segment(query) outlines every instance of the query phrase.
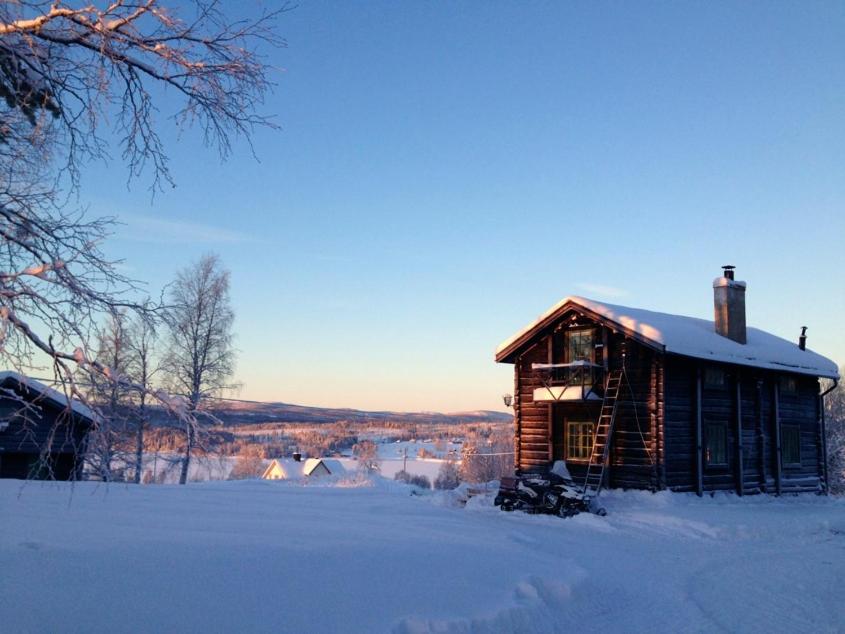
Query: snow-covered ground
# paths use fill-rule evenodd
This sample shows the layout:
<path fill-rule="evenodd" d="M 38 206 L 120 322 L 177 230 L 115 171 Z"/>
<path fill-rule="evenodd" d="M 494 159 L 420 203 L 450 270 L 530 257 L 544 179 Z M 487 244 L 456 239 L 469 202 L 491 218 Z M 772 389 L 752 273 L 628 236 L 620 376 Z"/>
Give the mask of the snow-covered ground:
<path fill-rule="evenodd" d="M 380 479 L 373 483 L 349 481 L 303 485 L 285 482 L 249 481 L 153 486 L 0 482 L 0 630 L 7 632 L 222 632 L 503 632 L 636 631 L 831 632 L 845 629 L 842 583 L 845 578 L 845 501 L 811 496 L 782 498 L 721 496 L 703 499 L 671 493 L 611 492 L 602 497 L 609 516 L 582 515 L 569 520 L 496 511 L 488 497 L 473 497 L 465 508 L 455 504 L 455 494 L 412 495 L 410 487 Z"/>
<path fill-rule="evenodd" d="M 396 473 L 404 468 L 412 475 L 424 475 L 433 483 L 444 460 L 436 458 L 418 458 L 409 452 L 408 458 L 386 457 L 380 459 L 380 472 L 386 478 L 393 479 Z M 227 480 L 237 461 L 236 456 L 195 456 L 190 463 L 188 477 L 191 482 L 201 482 L 219 480 Z M 176 484 L 179 480 L 181 465 L 181 454 L 173 453 L 145 454 L 144 463 L 144 471 L 150 471 L 159 482 L 167 484 Z M 359 468 L 356 458 L 337 458 L 348 472 L 354 472 Z M 268 459 L 264 461 L 265 468 L 272 461 Z M 386 450 L 383 455 L 390 456 L 394 454 Z"/>
<path fill-rule="evenodd" d="M 459 457 L 463 446 L 461 442 L 444 442 L 440 445 L 432 440 L 427 439 L 423 440 L 384 442 L 378 444 L 378 448 L 379 456 L 383 459 L 400 459 L 406 452 L 409 459 L 415 458 L 420 450 L 424 449 L 439 458 L 445 458 L 446 454 L 450 453 Z"/>

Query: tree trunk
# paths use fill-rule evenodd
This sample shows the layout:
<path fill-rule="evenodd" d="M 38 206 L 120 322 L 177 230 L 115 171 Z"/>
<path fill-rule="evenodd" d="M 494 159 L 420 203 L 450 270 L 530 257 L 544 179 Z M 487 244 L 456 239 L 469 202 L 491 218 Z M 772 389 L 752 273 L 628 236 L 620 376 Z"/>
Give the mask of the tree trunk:
<path fill-rule="evenodd" d="M 143 453 L 144 431 L 144 421 L 140 420 L 138 424 L 136 436 L 135 461 L 135 466 L 134 483 L 138 485 L 141 481 L 141 479 L 143 464 Z"/>
<path fill-rule="evenodd" d="M 183 458 L 180 477 L 179 484 L 184 485 L 187 481 L 188 471 L 192 449 L 194 441 L 194 434 L 195 434 L 193 425 L 189 423 L 187 427 L 187 439 L 185 453 Z"/>

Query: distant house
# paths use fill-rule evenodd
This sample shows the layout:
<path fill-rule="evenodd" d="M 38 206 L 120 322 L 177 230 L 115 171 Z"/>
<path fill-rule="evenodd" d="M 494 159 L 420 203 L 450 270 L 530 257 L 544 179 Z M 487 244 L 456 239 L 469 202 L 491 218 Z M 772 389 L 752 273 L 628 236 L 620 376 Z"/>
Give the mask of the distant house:
<path fill-rule="evenodd" d="M 293 458 L 272 460 L 263 474 L 261 478 L 272 480 L 300 479 L 306 477 L 315 477 L 329 475 L 337 475 L 345 473 L 345 469 L 338 460 L 326 458 L 309 458 L 303 461 L 298 453 Z"/>
<path fill-rule="evenodd" d="M 82 462 L 88 433 L 94 425 L 94 413 L 79 401 L 67 398 L 64 394 L 39 382 L 12 371 L 0 372 L 0 478 L 74 480 L 81 476 Z"/>
<path fill-rule="evenodd" d="M 724 275 L 714 280 L 714 321 L 608 304 L 580 297 L 567 297 L 498 348 L 495 360 L 515 365 L 515 464 L 519 472 L 546 471 L 557 460 L 565 460 L 573 477 L 593 489 L 602 486 L 695 491 L 733 490 L 740 493 L 828 490 L 821 378 L 839 380 L 836 363 L 806 348 L 804 331 L 795 343 L 755 328 L 746 328 L 745 283 L 734 279 L 733 267 L 725 267 Z M 794 310 L 801 302 L 791 301 L 787 310 Z"/>

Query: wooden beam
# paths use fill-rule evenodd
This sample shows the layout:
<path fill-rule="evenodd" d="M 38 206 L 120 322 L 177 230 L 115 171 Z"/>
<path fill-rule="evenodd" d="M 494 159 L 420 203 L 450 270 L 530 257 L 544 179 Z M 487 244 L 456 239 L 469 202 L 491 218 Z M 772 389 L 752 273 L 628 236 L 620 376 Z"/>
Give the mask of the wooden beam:
<path fill-rule="evenodd" d="M 736 417 L 735 425 L 736 431 L 736 463 L 737 467 L 736 480 L 737 491 L 738 495 L 742 496 L 744 492 L 744 474 L 743 451 L 742 411 L 741 394 L 741 374 L 737 370 L 735 382 L 735 397 L 736 405 L 735 409 Z"/>
<path fill-rule="evenodd" d="M 759 453 L 759 463 L 761 478 L 760 489 L 765 493 L 767 489 L 767 453 L 765 427 L 765 420 L 763 404 L 763 391 L 764 379 L 758 379 L 756 385 L 756 399 L 757 413 Z"/>
<path fill-rule="evenodd" d="M 779 387 L 777 377 L 775 377 L 773 383 L 773 418 L 775 445 L 775 463 L 776 491 L 777 495 L 782 495 L 782 462 L 781 458 L 782 454 L 781 441 L 780 416 L 779 405 Z"/>
<path fill-rule="evenodd" d="M 553 461 L 554 457 L 553 424 L 553 404 L 549 403 L 546 407 L 547 411 L 548 455 L 549 464 Z M 554 334 L 550 333 L 548 336 L 547 351 L 547 359 L 549 364 L 554 363 Z"/>
<path fill-rule="evenodd" d="M 519 473 L 521 469 L 521 454 L 520 450 L 521 422 L 522 417 L 520 399 L 520 375 L 522 368 L 522 359 L 521 357 L 515 361 L 514 373 L 514 391 L 513 395 L 514 415 L 514 463 L 515 473 Z"/>
<path fill-rule="evenodd" d="M 826 433 L 826 429 L 823 397 L 820 393 L 817 399 L 817 421 L 819 432 L 819 468 L 823 491 L 825 495 L 829 494 Z"/>
<path fill-rule="evenodd" d="M 695 454 L 696 472 L 696 492 L 700 498 L 703 494 L 703 461 L 702 406 L 702 375 L 701 366 L 697 365 L 696 370 L 695 393 L 695 430 L 696 450 Z"/>
<path fill-rule="evenodd" d="M 602 336 L 602 342 L 603 346 L 602 353 L 602 362 L 605 372 L 607 372 L 609 368 L 609 357 L 608 334 L 608 328 L 605 326 L 601 326 Z"/>
<path fill-rule="evenodd" d="M 662 425 L 662 404 L 663 400 L 662 391 L 662 362 L 658 362 L 658 359 L 653 357 L 651 362 L 649 388 L 650 392 L 649 402 L 650 430 L 653 452 L 652 451 L 655 485 L 657 490 L 664 490 L 666 486 L 664 451 L 664 438 Z"/>

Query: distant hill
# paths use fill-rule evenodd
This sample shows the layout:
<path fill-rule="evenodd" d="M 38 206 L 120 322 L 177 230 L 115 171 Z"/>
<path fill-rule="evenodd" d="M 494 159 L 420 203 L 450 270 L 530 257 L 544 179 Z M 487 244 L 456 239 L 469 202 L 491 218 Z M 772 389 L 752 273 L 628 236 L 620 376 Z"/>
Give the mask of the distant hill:
<path fill-rule="evenodd" d="M 236 425 L 270 423 L 332 423 L 340 421 L 367 423 L 383 421 L 428 424 L 454 424 L 472 422 L 505 423 L 513 421 L 513 416 L 505 412 L 483 410 L 451 413 L 419 412 L 368 411 L 344 408 L 323 408 L 276 402 L 270 403 L 251 401 L 236 401 L 222 400 L 216 402 L 211 411 L 226 425 Z"/>

